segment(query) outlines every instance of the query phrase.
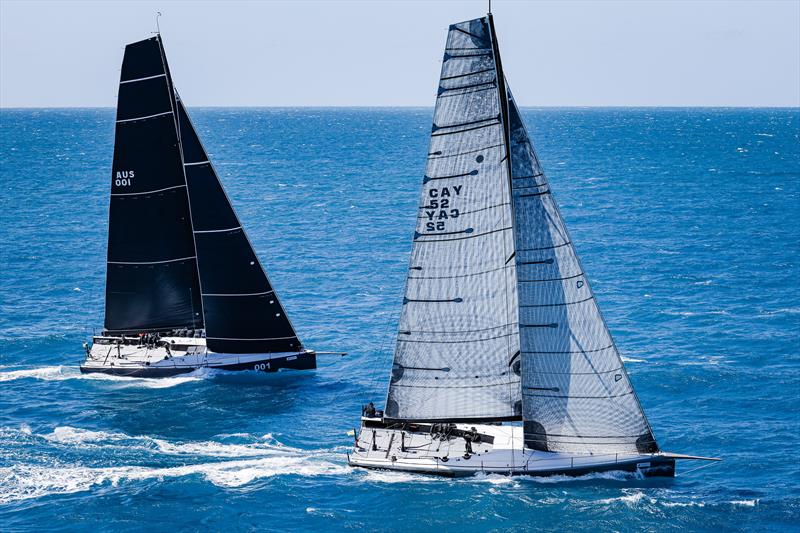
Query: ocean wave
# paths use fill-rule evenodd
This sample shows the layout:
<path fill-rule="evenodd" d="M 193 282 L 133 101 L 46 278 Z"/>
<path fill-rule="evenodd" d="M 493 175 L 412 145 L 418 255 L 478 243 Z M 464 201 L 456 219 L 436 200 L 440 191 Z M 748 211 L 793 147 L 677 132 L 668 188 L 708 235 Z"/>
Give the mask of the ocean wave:
<path fill-rule="evenodd" d="M 236 438 L 252 441 L 241 443 L 229 443 L 212 440 L 202 441 L 174 441 L 148 436 L 133 436 L 118 432 L 97 431 L 67 426 L 57 426 L 51 433 L 33 434 L 28 426 L 19 429 L 9 428 L 0 428 L 0 436 L 7 437 L 37 438 L 56 445 L 78 446 L 82 449 L 92 448 L 113 449 L 123 449 L 129 452 L 134 450 L 169 456 L 191 456 L 221 458 L 260 457 L 279 455 L 300 457 L 310 454 L 325 454 L 329 456 L 335 453 L 330 450 L 306 450 L 285 445 L 276 440 L 270 433 L 259 437 L 247 434 L 237 434 Z M 225 438 L 231 436 L 219 436 Z"/>
<path fill-rule="evenodd" d="M 349 471 L 348 467 L 327 461 L 314 460 L 310 457 L 288 457 L 284 456 L 244 460 L 202 463 L 170 467 L 121 466 L 97 468 L 78 466 L 47 466 L 22 464 L 9 467 L 0 467 L 0 504 L 48 496 L 81 492 L 106 484 L 116 487 L 123 483 L 184 477 L 198 475 L 212 484 L 222 487 L 240 487 L 261 478 L 285 475 L 292 475 L 306 477 L 343 474 Z"/>

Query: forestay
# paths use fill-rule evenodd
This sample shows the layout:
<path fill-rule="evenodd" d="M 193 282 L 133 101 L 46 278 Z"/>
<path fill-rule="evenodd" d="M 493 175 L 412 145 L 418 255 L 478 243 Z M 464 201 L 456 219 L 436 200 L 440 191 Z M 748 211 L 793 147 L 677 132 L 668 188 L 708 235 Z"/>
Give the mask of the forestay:
<path fill-rule="evenodd" d="M 486 18 L 451 25 L 448 34 L 432 128 L 430 144 L 404 298 L 385 415 L 390 419 L 417 420 L 520 420 L 519 343 L 517 323 L 516 283 L 509 184 L 495 65 Z"/>
<path fill-rule="evenodd" d="M 203 147 L 182 102 L 178 98 L 177 105 L 185 171 L 191 202 L 191 212 L 203 293 L 202 297 L 205 316 L 207 347 L 214 352 L 237 353 L 294 352 L 301 350 L 301 344 L 259 261 Z"/>
<path fill-rule="evenodd" d="M 202 306 L 187 195 L 173 109 L 172 87 L 159 36 L 126 46 L 119 89 L 111 188 L 105 318 L 105 330 L 114 333 L 125 333 L 203 327 Z"/>

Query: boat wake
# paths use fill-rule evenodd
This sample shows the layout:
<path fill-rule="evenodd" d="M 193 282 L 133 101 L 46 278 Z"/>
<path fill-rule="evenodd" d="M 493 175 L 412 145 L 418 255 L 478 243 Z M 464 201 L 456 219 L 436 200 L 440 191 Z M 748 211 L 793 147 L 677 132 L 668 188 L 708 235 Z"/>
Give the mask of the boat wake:
<path fill-rule="evenodd" d="M 340 474 L 349 471 L 347 467 L 324 461 L 313 461 L 306 457 L 283 456 L 252 459 L 202 463 L 170 467 L 157 468 L 137 466 L 122 466 L 95 468 L 79 466 L 66 466 L 18 465 L 0 468 L 0 504 L 46 496 L 81 492 L 105 485 L 116 487 L 122 483 L 194 476 L 199 476 L 215 485 L 223 487 L 238 487 L 259 479 L 280 475 L 313 476 Z"/>
<path fill-rule="evenodd" d="M 143 462 L 152 462 L 154 455 L 165 457 L 180 457 L 185 461 L 194 456 L 198 461 L 188 464 L 157 466 L 121 465 L 94 467 L 78 464 L 66 465 L 55 460 L 48 460 L 42 464 L 18 464 L 0 468 L 0 504 L 44 497 L 118 486 L 125 483 L 197 476 L 219 487 L 239 487 L 263 478 L 291 475 L 304 477 L 347 474 L 351 468 L 335 460 L 339 456 L 331 450 L 306 450 L 283 445 L 269 434 L 259 437 L 242 434 L 220 436 L 220 441 L 175 442 L 148 436 L 131 436 L 123 433 L 88 430 L 61 425 L 50 433 L 35 434 L 28 428 L 16 429 L 6 428 L 0 429 L 0 438 L 7 440 L 31 440 L 57 447 L 70 447 L 102 456 L 98 451 L 123 453 L 127 455 L 145 453 L 150 456 Z"/>
<path fill-rule="evenodd" d="M 83 374 L 77 367 L 58 366 L 41 367 L 0 372 L 0 382 L 12 381 L 22 379 L 35 379 L 45 381 L 86 380 L 108 382 L 113 382 L 118 385 L 129 387 L 154 388 L 168 388 L 187 383 L 201 381 L 215 375 L 217 371 L 210 369 L 201 369 L 180 376 L 154 379 L 125 377 L 98 373 Z"/>

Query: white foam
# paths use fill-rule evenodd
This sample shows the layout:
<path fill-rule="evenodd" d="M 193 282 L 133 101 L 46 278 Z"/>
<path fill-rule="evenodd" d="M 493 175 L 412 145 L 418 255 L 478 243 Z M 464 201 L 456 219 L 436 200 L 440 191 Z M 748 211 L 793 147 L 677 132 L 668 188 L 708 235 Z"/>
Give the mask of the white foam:
<path fill-rule="evenodd" d="M 94 373 L 82 374 L 78 368 L 59 365 L 26 369 L 14 370 L 0 373 L 0 382 L 22 379 L 36 379 L 46 381 L 59 381 L 77 379 L 113 382 L 117 385 L 124 387 L 154 388 L 155 389 L 171 387 L 185 383 L 203 380 L 214 375 L 213 370 L 201 369 L 181 376 L 155 379 L 116 376 L 100 373 Z"/>
<path fill-rule="evenodd" d="M 215 441 L 172 442 L 164 439 L 147 436 L 132 436 L 121 433 L 89 430 L 67 426 L 58 426 L 50 433 L 37 436 L 53 443 L 75 445 L 79 444 L 85 447 L 133 449 L 170 456 L 185 455 L 220 458 L 261 457 L 280 454 L 287 456 L 303 456 L 310 453 L 321 454 L 330 453 L 324 450 L 315 450 L 309 451 L 287 446 L 274 440 L 271 434 L 267 434 L 254 442 L 241 444 L 232 444 Z M 239 434 L 244 438 L 254 438 L 246 434 Z"/>
<path fill-rule="evenodd" d="M 624 357 L 625 356 L 621 357 L 622 361 L 628 363 L 643 363 L 647 361 L 643 359 Z"/>
<path fill-rule="evenodd" d="M 758 499 L 754 499 L 750 500 L 739 500 L 731 501 L 730 503 L 734 505 L 750 507 L 754 507 L 758 504 L 760 500 Z"/>
<path fill-rule="evenodd" d="M 306 457 L 269 457 L 256 459 L 204 463 L 162 468 L 152 468 L 137 466 L 123 466 L 102 468 L 24 465 L 0 468 L 0 504 L 52 495 L 87 491 L 98 485 L 109 484 L 115 487 L 122 483 L 198 475 L 215 485 L 225 487 L 239 487 L 257 479 L 283 475 L 296 475 L 305 477 L 327 475 L 337 475 L 349 472 L 347 467 L 326 461 L 319 461 Z"/>
<path fill-rule="evenodd" d="M 630 507 L 636 506 L 638 504 L 645 498 L 651 503 L 655 503 L 657 500 L 645 496 L 643 492 L 639 491 L 617 497 L 597 500 L 596 503 L 605 505 L 617 503 L 623 503 Z"/>

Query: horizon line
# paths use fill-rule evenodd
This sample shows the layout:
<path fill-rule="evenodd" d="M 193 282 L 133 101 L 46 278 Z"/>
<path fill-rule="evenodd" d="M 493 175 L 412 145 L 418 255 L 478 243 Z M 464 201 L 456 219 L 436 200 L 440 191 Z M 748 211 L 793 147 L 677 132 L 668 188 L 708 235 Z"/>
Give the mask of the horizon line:
<path fill-rule="evenodd" d="M 800 103 L 796 105 L 706 105 L 698 104 L 680 105 L 668 104 L 646 105 L 560 105 L 518 106 L 522 109 L 795 109 L 800 110 Z M 365 109 L 432 109 L 436 106 L 407 105 L 257 105 L 196 105 L 187 107 L 191 109 Z M 0 111 L 13 110 L 115 110 L 115 106 L 6 106 L 0 105 Z"/>

